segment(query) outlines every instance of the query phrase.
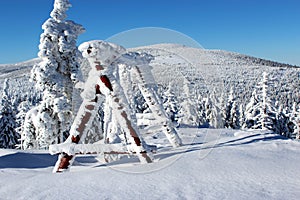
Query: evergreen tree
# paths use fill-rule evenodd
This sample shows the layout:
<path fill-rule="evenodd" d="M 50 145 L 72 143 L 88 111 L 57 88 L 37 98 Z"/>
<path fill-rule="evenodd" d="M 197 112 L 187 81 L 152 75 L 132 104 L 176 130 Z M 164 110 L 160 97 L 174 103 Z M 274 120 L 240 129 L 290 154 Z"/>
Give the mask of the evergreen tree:
<path fill-rule="evenodd" d="M 191 92 L 189 87 L 190 83 L 185 79 L 183 84 L 183 90 L 185 95 L 182 99 L 181 104 L 180 102 L 179 115 L 178 113 L 179 119 L 179 124 L 181 124 L 193 126 L 198 126 L 198 120 L 195 105 L 192 103 L 193 95 Z"/>
<path fill-rule="evenodd" d="M 244 108 L 243 104 L 240 104 L 239 109 L 240 115 L 239 122 L 240 128 L 244 128 L 243 127 L 245 120 Z"/>
<path fill-rule="evenodd" d="M 19 136 L 19 135 L 15 130 L 17 126 L 16 121 L 16 114 L 14 111 L 13 106 L 13 102 L 12 104 L 13 98 L 9 96 L 8 87 L 9 89 L 7 78 L 4 83 L 2 98 L 0 104 L 0 148 L 15 148 L 18 142 Z"/>
<path fill-rule="evenodd" d="M 275 119 L 276 115 L 276 111 L 270 98 L 270 96 L 268 92 L 268 83 L 269 85 L 268 74 L 265 72 L 264 71 L 262 81 L 258 84 L 258 88 L 261 92 L 261 97 L 259 105 L 259 109 L 258 122 L 254 127 L 255 128 L 259 128 L 263 129 L 274 130 Z"/>
<path fill-rule="evenodd" d="M 18 105 L 17 110 L 16 119 L 16 123 L 17 127 L 15 129 L 19 136 L 21 137 L 22 134 L 24 129 L 24 125 L 26 114 L 30 109 L 31 106 L 29 101 L 23 101 Z M 22 146 L 20 144 L 16 147 L 21 148 L 22 148 Z"/>
<path fill-rule="evenodd" d="M 289 119 L 288 115 L 285 108 L 285 111 L 282 106 L 283 105 L 278 105 L 278 109 L 276 113 L 276 119 L 275 121 L 274 132 L 281 135 L 286 136 L 287 136 L 288 132 Z M 278 103 L 277 101 L 276 104 Z"/>
<path fill-rule="evenodd" d="M 288 132 L 286 135 L 288 138 L 296 139 L 299 139 L 300 123 L 300 111 L 296 103 L 294 102 L 293 106 L 292 111 L 289 115 Z"/>
<path fill-rule="evenodd" d="M 296 126 L 293 133 L 293 137 L 298 140 L 300 140 L 300 110 L 298 106 L 298 109 L 297 116 L 295 122 Z"/>
<path fill-rule="evenodd" d="M 168 115 L 169 119 L 171 119 L 172 122 L 176 122 L 177 121 L 178 107 L 177 108 L 178 103 L 177 99 L 172 90 L 172 85 L 170 84 L 167 90 L 164 94 L 164 98 L 165 98 L 163 102 L 164 109 L 166 110 L 166 114 Z"/>
<path fill-rule="evenodd" d="M 235 111 L 233 109 L 233 105 L 235 102 L 235 100 L 233 94 L 233 89 L 231 88 L 228 98 L 225 108 L 224 113 L 224 124 L 225 128 L 233 128 L 234 124 L 233 126 L 233 116 L 235 113 Z M 236 107 L 236 104 L 235 105 Z"/>
<path fill-rule="evenodd" d="M 241 128 L 240 121 L 241 116 L 240 112 L 240 108 L 237 103 L 238 102 L 234 101 L 232 106 L 231 113 L 232 114 L 230 114 L 232 118 L 231 117 L 232 121 L 230 123 L 230 127 L 233 129 L 239 129 Z"/>
<path fill-rule="evenodd" d="M 269 84 L 268 77 L 267 73 L 264 72 L 262 81 L 259 82 L 256 88 L 253 93 L 250 101 L 246 108 L 245 118 L 246 118 L 244 127 L 248 128 L 261 129 L 266 129 L 275 131 L 276 115 L 276 111 L 270 98 L 270 96 L 268 93 L 268 88 Z"/>
<path fill-rule="evenodd" d="M 206 117 L 208 121 L 210 129 L 211 128 L 224 128 L 224 125 L 221 112 L 221 109 L 217 106 L 216 99 L 209 96 L 206 100 L 205 106 L 206 110 Z M 213 102 L 212 100 L 213 98 Z"/>
<path fill-rule="evenodd" d="M 36 118 L 38 117 L 38 108 L 40 107 L 33 107 L 33 108 L 29 110 L 26 114 L 25 118 L 22 132 L 21 137 L 21 148 L 24 149 L 36 149 L 39 147 L 37 143 L 38 143 L 36 136 L 38 126 Z"/>
<path fill-rule="evenodd" d="M 197 110 L 199 122 L 199 127 L 208 127 L 208 123 L 206 113 L 206 106 L 205 106 L 207 98 L 201 98 L 203 97 L 199 95 L 198 97 L 197 104 Z"/>
<path fill-rule="evenodd" d="M 253 126 L 257 123 L 258 119 L 257 116 L 259 113 L 258 106 L 259 100 L 257 95 L 257 91 L 256 88 L 255 88 L 251 96 L 250 101 L 246 106 L 244 114 L 244 119 L 245 117 L 244 124 L 241 126 L 244 128 L 253 128 Z"/>
<path fill-rule="evenodd" d="M 43 92 L 43 99 L 40 105 L 36 109 L 38 112 L 36 117 L 38 117 L 36 125 L 40 126 L 35 128 L 36 132 L 36 138 L 41 148 L 47 148 L 47 145 L 58 142 L 62 142 L 66 137 L 70 128 L 71 123 L 73 119 L 72 100 L 74 85 L 81 78 L 78 74 L 80 64 L 78 59 L 81 57 L 76 45 L 77 38 L 84 30 L 81 25 L 69 20 L 66 20 L 66 12 L 71 5 L 68 0 L 55 0 L 54 4 L 54 8 L 50 15 L 51 17 L 44 23 L 42 27 L 44 31 L 41 35 L 39 48 L 40 50 L 38 55 L 43 60 L 39 64 L 34 66 L 31 75 L 32 80 L 36 81 L 36 88 Z"/>

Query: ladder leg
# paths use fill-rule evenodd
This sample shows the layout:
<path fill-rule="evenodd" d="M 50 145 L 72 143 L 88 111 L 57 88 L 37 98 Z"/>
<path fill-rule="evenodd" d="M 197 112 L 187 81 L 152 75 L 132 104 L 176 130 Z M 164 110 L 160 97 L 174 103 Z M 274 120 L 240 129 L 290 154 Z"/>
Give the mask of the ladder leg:
<path fill-rule="evenodd" d="M 68 138 L 65 143 L 74 143 L 78 144 L 80 140 L 85 138 L 87 132 L 95 116 L 95 108 L 97 104 L 97 103 L 96 99 L 91 101 L 84 101 L 81 106 L 75 119 L 70 131 L 70 134 Z M 74 155 L 69 155 L 65 153 L 60 153 L 59 156 L 53 171 L 54 173 L 59 172 L 61 172 L 69 169 L 69 168 L 72 164 L 74 160 Z"/>

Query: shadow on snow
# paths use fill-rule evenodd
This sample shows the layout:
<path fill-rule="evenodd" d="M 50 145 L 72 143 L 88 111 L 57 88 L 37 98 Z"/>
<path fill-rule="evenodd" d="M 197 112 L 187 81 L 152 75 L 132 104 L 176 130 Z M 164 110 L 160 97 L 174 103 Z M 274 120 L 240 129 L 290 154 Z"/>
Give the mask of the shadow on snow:
<path fill-rule="evenodd" d="M 156 159 L 162 160 L 174 156 L 186 153 L 216 148 L 225 147 L 240 146 L 263 141 L 280 140 L 284 140 L 288 139 L 279 135 L 274 135 L 266 136 L 266 138 L 264 134 L 255 134 L 224 142 L 220 143 L 216 143 L 208 146 L 202 146 L 206 143 L 198 142 L 197 141 L 187 144 L 185 144 L 181 147 L 173 149 L 171 148 L 162 149 L 155 155 Z M 17 152 L 17 153 L 6 155 L 0 157 L 0 169 L 11 168 L 20 168 L 29 169 L 44 168 L 53 167 L 57 160 L 57 156 L 53 156 L 49 154 L 43 153 L 29 153 Z M 86 156 L 80 157 L 76 157 L 75 165 L 80 165 L 80 163 L 94 163 L 99 162 L 94 157 Z M 96 167 L 116 165 L 120 163 L 127 163 L 138 162 L 137 158 L 124 158 L 120 160 L 110 163 L 101 164 Z"/>
<path fill-rule="evenodd" d="M 6 155 L 0 157 L 0 169 L 11 168 L 20 168 L 29 169 L 44 168 L 53 167 L 57 160 L 57 156 L 53 156 L 49 154 L 43 153 L 29 153 L 17 152 L 17 153 Z"/>

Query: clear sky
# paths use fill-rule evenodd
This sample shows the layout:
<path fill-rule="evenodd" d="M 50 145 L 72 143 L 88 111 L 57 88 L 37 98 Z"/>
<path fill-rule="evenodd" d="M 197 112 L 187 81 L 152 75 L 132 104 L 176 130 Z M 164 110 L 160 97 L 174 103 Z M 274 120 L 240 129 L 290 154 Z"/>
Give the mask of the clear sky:
<path fill-rule="evenodd" d="M 78 44 L 92 39 L 106 39 L 121 32 L 136 28 L 149 27 L 160 27 L 175 30 L 187 35 L 197 41 L 206 49 L 218 49 L 227 50 L 286 63 L 300 65 L 300 0 L 150 0 L 70 0 L 73 6 L 68 12 L 68 19 L 73 20 L 85 27 L 86 32 L 79 37 Z M 7 63 L 14 63 L 37 57 L 39 36 L 42 32 L 41 26 L 48 17 L 53 7 L 53 0 L 0 0 L 0 64 Z"/>

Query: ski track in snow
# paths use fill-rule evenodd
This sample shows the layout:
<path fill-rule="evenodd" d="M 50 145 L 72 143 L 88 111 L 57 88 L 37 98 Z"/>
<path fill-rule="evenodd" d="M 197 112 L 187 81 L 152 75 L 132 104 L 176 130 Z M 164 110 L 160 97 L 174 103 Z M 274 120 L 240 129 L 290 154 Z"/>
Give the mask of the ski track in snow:
<path fill-rule="evenodd" d="M 158 151 L 154 156 L 156 162 L 149 164 L 139 164 L 136 157 L 122 159 L 113 163 L 107 164 L 100 162 L 96 156 L 78 156 L 69 173 L 55 174 L 51 172 L 57 157 L 49 155 L 47 151 L 36 151 L 0 150 L 0 199 L 98 199 L 293 199 L 297 200 L 300 195 L 300 177 L 298 168 L 300 159 L 300 145 L 299 141 L 293 141 L 271 133 L 257 130 L 250 130 L 246 131 L 225 129 L 197 129 L 187 128 L 178 130 L 185 145 L 178 148 L 172 148 L 163 134 L 157 134 L 155 139 L 150 135 L 144 136 L 146 141 L 151 144 L 158 144 Z"/>

